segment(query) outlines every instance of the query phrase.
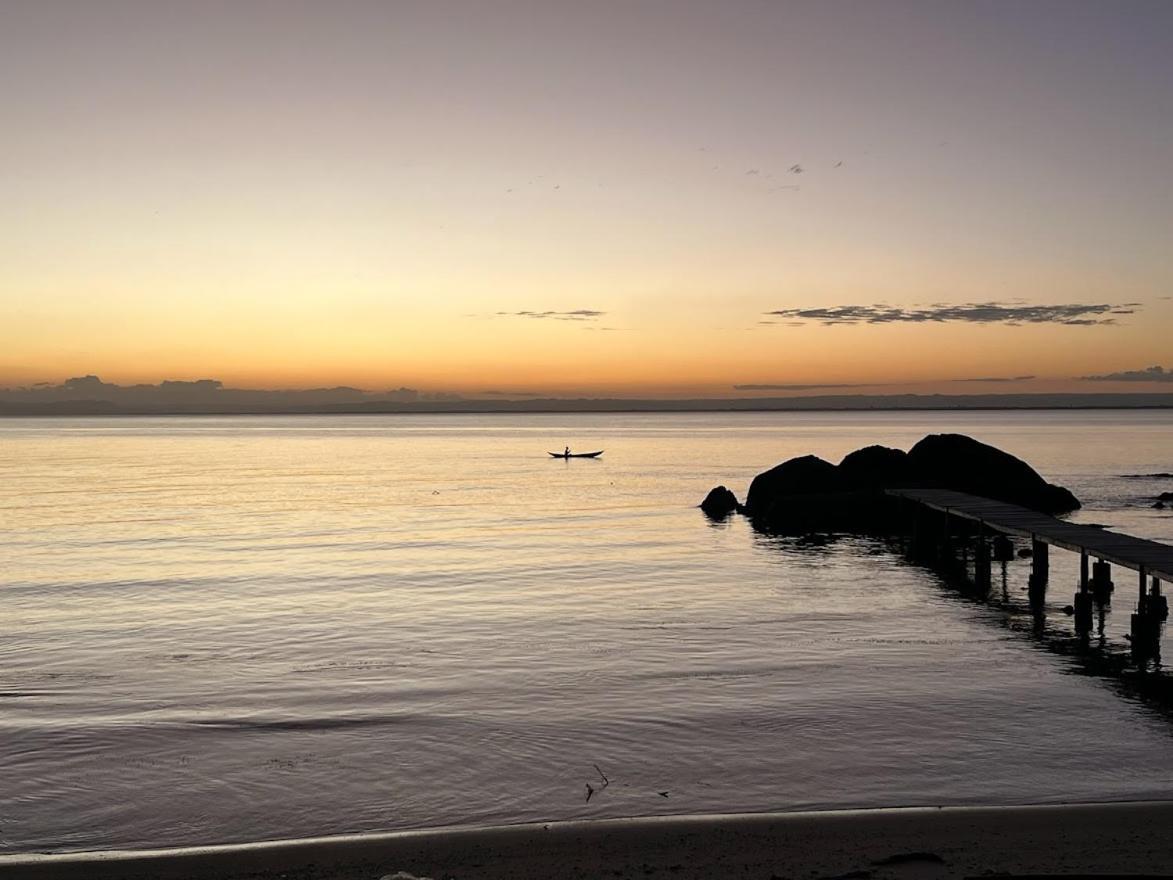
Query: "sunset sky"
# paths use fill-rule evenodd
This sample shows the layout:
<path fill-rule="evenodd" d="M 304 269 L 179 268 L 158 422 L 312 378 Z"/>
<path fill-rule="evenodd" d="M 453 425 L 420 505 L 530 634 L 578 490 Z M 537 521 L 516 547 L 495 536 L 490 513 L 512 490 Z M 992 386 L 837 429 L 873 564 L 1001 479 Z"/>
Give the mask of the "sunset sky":
<path fill-rule="evenodd" d="M 4 2 L 0 11 L 0 385 L 22 385 L 92 373 L 119 383 L 214 377 L 233 387 L 408 386 L 432 391 L 731 395 L 766 386 L 869 385 L 930 390 L 1173 390 L 1171 382 L 1090 382 L 1082 378 L 1169 365 L 1173 309 L 1173 2 L 577 2 Z"/>

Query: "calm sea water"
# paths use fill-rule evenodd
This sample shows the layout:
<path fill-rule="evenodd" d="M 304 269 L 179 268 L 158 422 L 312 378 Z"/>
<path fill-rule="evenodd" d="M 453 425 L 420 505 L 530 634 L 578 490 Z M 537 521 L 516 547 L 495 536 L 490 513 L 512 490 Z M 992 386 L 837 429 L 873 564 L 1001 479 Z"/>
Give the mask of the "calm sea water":
<path fill-rule="evenodd" d="M 0 420 L 0 849 L 8 852 L 201 844 L 438 825 L 676 813 L 1171 797 L 1173 793 L 1173 725 L 1167 712 L 1144 698 L 1124 660 L 1134 574 L 1118 572 L 1117 604 L 1090 645 L 1081 648 L 1060 608 L 1072 600 L 1075 558 L 1054 557 L 1048 617 L 1033 621 L 1025 605 L 1026 562 L 1014 562 L 987 602 L 966 597 L 874 541 L 842 538 L 824 547 L 755 535 L 741 518 L 711 525 L 694 507 L 717 482 L 743 494 L 753 474 L 790 456 L 812 452 L 834 460 L 868 442 L 908 447 L 927 432 L 962 431 L 1016 453 L 1087 501 L 1077 518 L 1160 540 L 1173 541 L 1173 515 L 1147 506 L 1170 482 L 1121 479 L 1121 474 L 1173 471 L 1173 413 L 1165 412 L 452 416 Z M 606 448 L 600 461 L 551 461 L 545 451 Z"/>

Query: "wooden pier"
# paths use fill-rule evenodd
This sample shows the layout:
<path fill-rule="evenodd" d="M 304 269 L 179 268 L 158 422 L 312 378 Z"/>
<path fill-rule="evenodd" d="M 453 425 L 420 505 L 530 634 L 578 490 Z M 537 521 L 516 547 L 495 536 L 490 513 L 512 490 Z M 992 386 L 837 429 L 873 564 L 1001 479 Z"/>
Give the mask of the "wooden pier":
<path fill-rule="evenodd" d="M 922 510 L 941 514 L 940 527 L 924 529 L 939 535 L 946 558 L 950 554 L 953 537 L 952 517 L 974 523 L 977 548 L 974 557 L 975 576 L 980 584 L 989 585 L 990 550 L 986 540 L 998 535 L 1011 535 L 1031 540 L 1032 569 L 1030 582 L 1033 601 L 1041 599 L 1049 573 L 1048 547 L 1053 546 L 1081 554 L 1080 583 L 1073 603 L 1077 629 L 1090 627 L 1092 599 L 1106 603 L 1112 590 L 1111 564 L 1138 572 L 1137 608 L 1132 617 L 1132 637 L 1134 649 L 1152 648 L 1160 638 L 1160 623 L 1167 615 L 1167 598 L 1161 595 L 1160 583 L 1173 581 L 1173 546 L 1090 526 L 1066 522 L 1023 507 L 950 490 L 924 489 L 889 489 L 888 494 L 915 504 Z M 1089 556 L 1097 559 L 1089 577 Z M 914 538 L 918 517 L 912 516 Z"/>

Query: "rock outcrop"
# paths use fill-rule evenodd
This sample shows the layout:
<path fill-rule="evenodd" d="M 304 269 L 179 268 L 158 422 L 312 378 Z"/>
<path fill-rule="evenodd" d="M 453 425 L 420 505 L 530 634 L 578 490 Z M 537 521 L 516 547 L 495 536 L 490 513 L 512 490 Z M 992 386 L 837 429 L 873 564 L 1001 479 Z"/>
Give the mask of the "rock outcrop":
<path fill-rule="evenodd" d="M 813 455 L 809 455 L 789 460 L 755 477 L 750 486 L 745 506 L 749 512 L 764 511 L 770 507 L 775 498 L 839 491 L 840 485 L 839 472 L 835 465 Z"/>
<path fill-rule="evenodd" d="M 1018 505 L 1049 514 L 1063 513 L 1080 508 L 1080 503 L 1069 490 L 1046 482 L 1029 464 L 1008 453 L 964 435 L 954 434 L 928 435 L 909 450 L 908 459 L 919 485 L 951 489 Z"/>
<path fill-rule="evenodd" d="M 873 445 L 849 453 L 838 466 L 842 481 L 854 489 L 893 488 L 908 485 L 913 481 L 913 471 L 909 459 L 909 454 L 902 450 L 878 445 Z"/>
<path fill-rule="evenodd" d="M 743 511 L 753 519 L 755 527 L 769 531 L 798 532 L 825 530 L 876 533 L 892 532 L 898 521 L 897 501 L 883 492 L 889 488 L 944 488 L 1008 502 L 1053 515 L 1079 509 L 1080 503 L 1068 489 L 1048 483 L 1028 463 L 992 446 L 957 433 L 926 436 L 908 451 L 873 445 L 848 454 L 838 466 L 812 455 L 791 459 L 753 478 Z M 725 514 L 736 507 L 736 500 L 725 486 L 716 488 L 703 503 Z"/>
<path fill-rule="evenodd" d="M 716 519 L 724 518 L 740 508 L 740 504 L 732 491 L 722 485 L 711 490 L 700 505 L 701 510 L 710 517 Z"/>

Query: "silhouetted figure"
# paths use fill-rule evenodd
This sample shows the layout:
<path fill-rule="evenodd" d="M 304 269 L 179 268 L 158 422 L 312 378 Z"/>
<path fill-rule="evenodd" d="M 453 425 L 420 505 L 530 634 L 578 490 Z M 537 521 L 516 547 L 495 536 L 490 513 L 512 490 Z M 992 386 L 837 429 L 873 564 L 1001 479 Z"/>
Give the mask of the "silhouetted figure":
<path fill-rule="evenodd" d="M 564 455 L 567 457 L 571 456 L 570 455 L 570 451 L 569 446 L 566 446 L 564 450 Z"/>

